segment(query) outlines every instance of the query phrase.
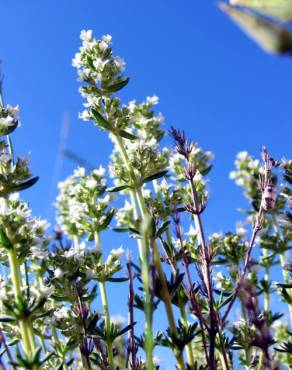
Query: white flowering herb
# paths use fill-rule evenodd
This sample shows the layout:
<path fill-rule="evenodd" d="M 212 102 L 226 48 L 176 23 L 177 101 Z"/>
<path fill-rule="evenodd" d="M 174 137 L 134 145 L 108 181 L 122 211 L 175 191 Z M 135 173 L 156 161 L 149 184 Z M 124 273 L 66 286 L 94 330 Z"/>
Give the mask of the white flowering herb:
<path fill-rule="evenodd" d="M 213 232 L 213 225 L 208 222 L 208 174 L 212 167 L 213 154 L 187 138 L 185 133 L 172 127 L 168 133 L 174 141 L 171 146 L 163 146 L 168 127 L 157 107 L 160 99 L 154 94 L 140 103 L 133 99 L 125 103 L 117 96 L 130 80 L 124 75 L 125 61 L 112 51 L 112 37 L 107 34 L 96 40 L 91 30 L 82 30 L 80 37 L 82 45 L 72 61 L 82 86 L 80 92 L 85 101 L 80 118 L 93 124 L 107 133 L 113 146 L 108 165 L 89 170 L 78 166 L 72 174 L 59 184 L 59 193 L 55 204 L 57 227 L 51 232 L 46 221 L 33 216 L 28 204 L 21 200 L 21 191 L 33 186 L 38 178 L 32 177 L 27 160 L 14 157 L 11 135 L 19 126 L 19 107 L 0 104 L 0 339 L 1 344 L 0 367 L 16 369 L 155 370 L 167 363 L 164 358 L 156 359 L 157 347 L 162 346 L 173 359 L 177 370 L 253 368 L 257 370 L 274 369 L 291 363 L 290 325 L 292 318 L 291 264 L 288 258 L 291 247 L 291 205 L 292 161 L 288 159 L 277 162 L 263 146 L 261 160 L 255 159 L 245 151 L 238 153 L 230 178 L 242 188 L 251 205 L 233 231 Z M 224 207 L 216 212 L 219 222 L 226 213 Z M 122 307 L 128 310 L 127 323 L 123 317 Z M 278 310 L 285 315 L 275 313 L 275 301 Z"/>

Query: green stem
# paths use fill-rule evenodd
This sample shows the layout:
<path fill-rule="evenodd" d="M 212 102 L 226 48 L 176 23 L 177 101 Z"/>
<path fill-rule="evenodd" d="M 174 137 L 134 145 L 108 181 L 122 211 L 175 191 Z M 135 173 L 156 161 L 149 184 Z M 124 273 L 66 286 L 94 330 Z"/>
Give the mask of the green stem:
<path fill-rule="evenodd" d="M 186 351 L 188 362 L 189 366 L 190 364 L 191 369 L 195 368 L 195 362 L 193 354 L 192 343 L 193 342 L 189 342 L 186 346 Z M 182 322 L 185 327 L 188 327 L 188 323 L 187 319 L 185 306 L 182 304 L 181 303 L 180 308 L 181 318 Z"/>
<path fill-rule="evenodd" d="M 30 297 L 30 289 L 29 284 L 28 269 L 27 263 L 26 260 L 24 264 L 25 278 L 26 286 L 27 290 L 26 288 L 27 298 L 29 301 Z"/>
<path fill-rule="evenodd" d="M 186 350 L 188 362 L 192 369 L 195 367 L 195 362 L 194 358 L 193 353 L 192 341 L 186 345 Z M 188 323 L 186 314 L 186 310 L 184 305 L 183 303 L 179 305 L 180 309 L 180 310 L 182 322 L 186 328 L 188 325 Z M 171 234 L 169 228 L 169 226 L 166 230 L 166 235 L 169 246 L 171 246 L 172 242 Z M 176 273 L 176 270 L 172 272 Z M 176 268 L 176 265 L 173 267 Z"/>
<path fill-rule="evenodd" d="M 137 238 L 137 241 L 141 263 L 141 272 L 143 284 L 144 296 L 144 300 L 145 328 L 145 348 L 147 364 L 147 370 L 154 370 L 153 354 L 154 344 L 152 330 L 152 301 L 151 297 L 149 276 L 150 274 L 150 270 L 148 254 L 149 247 L 147 242 L 144 237 L 143 240 Z M 128 156 L 126 152 L 121 138 L 117 135 L 115 137 L 117 146 L 119 150 L 120 154 L 129 174 L 134 182 L 137 183 L 135 174 L 131 168 L 129 164 Z M 136 196 L 134 189 L 129 192 L 134 214 L 136 221 L 139 217 L 139 213 L 137 203 Z M 139 203 L 143 219 L 145 216 L 145 208 Z"/>
<path fill-rule="evenodd" d="M 109 366 L 110 370 L 114 370 L 115 369 L 114 364 L 114 360 L 112 342 L 110 337 L 111 329 L 111 324 L 109 310 L 108 299 L 106 290 L 105 281 L 100 281 L 99 284 L 101 298 L 105 320 L 106 340 Z M 101 251 L 99 233 L 95 231 L 94 235 L 95 243 L 96 247 Z"/>
<path fill-rule="evenodd" d="M 241 312 L 244 320 L 246 324 L 247 322 L 247 317 L 246 308 L 244 303 L 240 297 Z M 247 348 L 247 346 L 244 350 L 246 362 L 249 367 L 251 360 L 251 352 L 250 348 Z"/>
<path fill-rule="evenodd" d="M 286 263 L 286 257 L 285 252 L 281 252 L 279 256 L 280 260 L 280 264 L 282 268 L 282 273 L 283 279 L 285 284 L 290 284 L 290 282 L 289 273 L 285 267 Z M 276 234 L 278 234 L 280 238 L 280 235 L 280 234 L 277 221 L 275 216 L 273 215 L 272 217 L 274 230 Z M 290 316 L 290 322 L 292 325 L 292 305 L 288 303 L 287 302 Z M 287 289 L 289 296 L 291 296 L 290 291 L 291 293 L 291 289 Z"/>
<path fill-rule="evenodd" d="M 170 332 L 173 336 L 177 336 L 177 331 L 176 327 L 175 320 L 172 308 L 171 299 L 168 289 L 163 269 L 161 264 L 160 257 L 158 251 L 156 242 L 154 241 L 152 246 L 155 266 L 157 271 L 160 282 L 162 286 L 161 293 L 163 297 L 163 300 L 168 320 Z M 175 350 L 175 355 L 178 365 L 179 370 L 185 370 L 185 367 L 183 357 L 181 351 Z"/>
<path fill-rule="evenodd" d="M 16 303 L 18 303 L 19 299 L 22 297 L 21 290 L 22 285 L 20 267 L 19 263 L 18 263 L 15 251 L 12 248 L 8 253 L 9 264 L 11 271 L 11 278 L 13 286 L 13 290 Z M 23 347 L 24 351 L 26 355 L 30 355 L 35 349 L 35 345 L 32 327 L 30 321 L 26 319 L 19 319 L 19 326 L 22 339 Z"/>
<path fill-rule="evenodd" d="M 156 242 L 154 241 L 152 246 L 153 250 L 154 261 L 157 272 L 162 285 L 162 289 L 164 297 L 164 303 L 169 323 L 170 331 L 173 335 L 177 335 L 175 321 L 172 309 L 171 300 L 165 278 L 160 259 L 158 251 Z M 142 218 L 142 222 L 148 219 L 148 213 L 144 201 L 142 194 L 141 187 L 138 183 L 136 176 L 134 172 L 129 163 L 128 157 L 121 138 L 116 134 L 116 142 L 121 155 L 126 167 L 133 182 L 135 186 L 135 190 L 134 190 L 140 210 Z M 175 355 L 177 360 L 178 366 L 180 370 L 185 370 L 185 367 L 182 354 L 180 351 L 175 351 Z M 144 282 L 148 285 L 144 286 L 144 289 L 150 292 L 149 286 L 149 278 Z M 149 271 L 148 263 L 146 264 L 144 260 L 142 260 L 142 265 L 146 265 L 143 267 Z M 147 363 L 147 370 L 150 369 Z M 148 249 L 146 252 L 148 255 Z M 144 302 L 148 304 L 150 302 Z M 149 273 L 146 275 L 149 276 Z M 152 310 L 152 307 L 149 308 Z M 153 337 L 151 340 L 153 341 Z M 151 362 L 153 363 L 153 359 Z"/>
<path fill-rule="evenodd" d="M 230 369 L 226 366 L 225 361 L 223 354 L 219 351 L 218 352 L 218 356 L 219 354 L 220 361 L 222 368 L 222 370 L 228 370 Z"/>
<path fill-rule="evenodd" d="M 286 258 L 285 253 L 281 253 L 279 257 L 280 257 L 280 263 L 282 268 L 282 272 L 283 278 L 285 284 L 291 284 L 291 280 L 289 277 L 289 273 L 286 269 L 285 267 L 286 263 Z M 292 325 L 292 305 L 288 303 L 289 312 L 290 316 L 290 321 Z M 289 294 L 290 297 L 292 295 L 288 292 L 291 292 L 291 289 L 287 289 L 288 294 Z"/>

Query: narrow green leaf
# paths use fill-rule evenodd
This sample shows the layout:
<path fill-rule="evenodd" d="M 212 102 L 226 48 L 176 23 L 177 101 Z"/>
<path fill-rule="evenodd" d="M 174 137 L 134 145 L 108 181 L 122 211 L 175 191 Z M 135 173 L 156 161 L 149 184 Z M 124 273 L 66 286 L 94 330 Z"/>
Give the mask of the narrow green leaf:
<path fill-rule="evenodd" d="M 124 138 L 131 140 L 136 140 L 137 138 L 138 137 L 124 130 L 119 130 L 119 135 Z"/>
<path fill-rule="evenodd" d="M 39 179 L 39 177 L 34 177 L 28 180 L 13 186 L 9 189 L 9 192 L 18 192 L 29 188 L 33 186 Z"/>
<path fill-rule="evenodd" d="M 220 2 L 219 6 L 225 13 L 229 15 L 232 20 L 265 51 L 275 54 L 292 54 L 292 34 L 283 26 L 249 11 L 245 9 L 239 9 Z"/>
<path fill-rule="evenodd" d="M 125 77 L 119 77 L 113 82 L 107 85 L 102 87 L 103 90 L 107 93 L 114 93 L 120 90 L 128 84 L 129 80 L 129 78 Z"/>
<path fill-rule="evenodd" d="M 106 229 L 110 223 L 113 217 L 114 217 L 115 211 L 114 209 L 111 209 L 109 213 L 107 215 L 104 221 L 100 226 L 100 230 Z"/>
<path fill-rule="evenodd" d="M 13 247 L 13 246 L 7 236 L 5 232 L 1 227 L 0 230 L 0 246 L 7 249 L 12 249 Z"/>
<path fill-rule="evenodd" d="M 98 125 L 99 126 L 104 129 L 110 131 L 112 130 L 112 126 L 111 125 L 96 109 L 92 109 L 91 111 L 93 116 L 95 120 Z"/>
<path fill-rule="evenodd" d="M 168 171 L 169 170 L 164 170 L 159 172 L 158 172 L 152 175 L 147 177 L 142 180 L 142 183 L 146 183 L 162 177 L 166 175 Z"/>
<path fill-rule="evenodd" d="M 109 278 L 107 279 L 108 281 L 116 283 L 128 281 L 130 279 L 127 277 L 122 277 L 118 278 Z"/>
<path fill-rule="evenodd" d="M 254 10 L 267 16 L 273 17 L 282 21 L 292 21 L 292 0 L 230 0 L 230 5 L 235 5 L 244 6 Z"/>
<path fill-rule="evenodd" d="M 131 188 L 129 185 L 120 185 L 122 186 L 117 186 L 112 188 L 108 188 L 107 191 L 110 192 L 119 192 L 123 190 Z"/>
<path fill-rule="evenodd" d="M 121 233 L 129 232 L 129 229 L 127 228 L 112 228 L 112 230 L 116 232 Z"/>
<path fill-rule="evenodd" d="M 0 318 L 0 322 L 11 323 L 11 322 L 15 322 L 15 318 L 10 316 L 1 316 Z"/>

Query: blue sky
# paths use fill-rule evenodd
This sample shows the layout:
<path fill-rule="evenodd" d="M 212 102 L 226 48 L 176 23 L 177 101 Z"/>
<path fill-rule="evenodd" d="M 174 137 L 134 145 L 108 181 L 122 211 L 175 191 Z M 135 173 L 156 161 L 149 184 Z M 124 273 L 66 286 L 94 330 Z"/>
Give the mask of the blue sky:
<path fill-rule="evenodd" d="M 164 114 L 166 129 L 173 125 L 184 130 L 205 149 L 215 152 L 214 169 L 210 177 L 210 199 L 205 222 L 208 232 L 227 230 L 234 227 L 236 218 L 240 217 L 236 209 L 246 204 L 239 189 L 228 179 L 236 153 L 244 149 L 257 156 L 263 143 L 276 158 L 291 156 L 291 129 L 292 113 L 291 94 L 292 78 L 291 69 L 292 59 L 267 55 L 235 27 L 217 7 L 214 1 L 180 1 L 168 0 L 133 1 L 61 0 L 40 1 L 2 0 L 1 5 L 0 42 L 0 58 L 3 62 L 5 102 L 20 105 L 22 126 L 13 136 L 15 152 L 23 155 L 29 154 L 34 175 L 40 175 L 39 183 L 23 195 L 31 204 L 34 214 L 46 217 L 53 223 L 53 209 L 51 205 L 56 195 L 56 184 L 73 170 L 74 164 L 60 155 L 60 142 L 62 123 L 65 119 L 69 123 L 66 147 L 97 166 L 106 163 L 110 150 L 108 139 L 89 123 L 85 123 L 78 119 L 78 113 L 82 108 L 82 100 L 79 94 L 75 71 L 71 64 L 72 58 L 80 45 L 79 34 L 81 29 L 92 29 L 96 37 L 109 33 L 113 38 L 115 52 L 124 58 L 127 66 L 126 73 L 132 79 L 122 95 L 125 102 L 134 98 L 139 102 L 148 95 L 157 94 L 161 100 L 158 109 Z"/>

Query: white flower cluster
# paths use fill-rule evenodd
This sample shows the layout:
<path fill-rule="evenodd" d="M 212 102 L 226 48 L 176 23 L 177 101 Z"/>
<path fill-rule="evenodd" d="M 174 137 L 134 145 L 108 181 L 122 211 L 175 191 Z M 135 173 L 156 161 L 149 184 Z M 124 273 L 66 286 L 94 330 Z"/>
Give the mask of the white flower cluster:
<path fill-rule="evenodd" d="M 119 82 L 120 73 L 125 69 L 125 62 L 118 56 L 113 56 L 110 46 L 112 37 L 109 35 L 103 35 L 99 41 L 93 38 L 91 29 L 87 31 L 83 30 L 81 33 L 80 37 L 82 41 L 82 45 L 72 61 L 72 65 L 77 68 L 78 80 L 88 83 L 88 86 L 83 86 L 80 90 L 82 96 L 87 99 L 87 103 L 83 105 L 87 108 L 80 114 L 80 118 L 86 121 L 92 119 L 90 108 L 98 106 L 102 95 L 106 96 L 110 91 L 111 84 L 115 82 Z"/>
<path fill-rule="evenodd" d="M 158 141 L 154 138 L 148 140 L 142 139 L 133 140 L 133 141 L 128 140 L 124 143 L 130 166 L 138 179 L 144 179 L 152 175 L 165 169 L 168 161 L 168 151 L 159 151 Z M 111 162 L 109 168 L 111 177 L 115 178 L 117 184 L 122 184 L 126 181 L 129 185 L 131 181 L 129 174 L 124 162 L 120 156 L 116 145 L 111 156 Z"/>
<path fill-rule="evenodd" d="M 122 267 L 121 263 L 121 259 L 124 254 L 124 249 L 121 247 L 119 247 L 119 248 L 111 250 L 109 256 L 108 256 L 104 266 L 104 269 L 105 275 L 112 275 L 117 271 L 119 271 Z"/>
<path fill-rule="evenodd" d="M 106 181 L 104 177 L 105 173 L 105 169 L 100 166 L 99 169 L 93 170 L 89 176 L 86 176 L 84 168 L 79 168 L 74 171 L 73 175 L 69 177 L 58 185 L 60 190 L 60 192 L 57 198 L 57 222 L 65 233 L 70 236 L 84 236 L 85 234 L 100 230 L 106 220 L 109 211 L 108 206 L 111 199 L 110 195 L 105 193 L 106 185 Z"/>
<path fill-rule="evenodd" d="M 206 182 L 203 178 L 203 176 L 210 167 L 210 161 L 212 161 L 214 157 L 213 152 L 209 151 L 204 152 L 197 144 L 195 144 L 190 155 L 190 161 L 195 164 L 196 171 L 196 175 L 194 179 L 195 182 L 201 182 L 205 187 Z M 175 174 L 174 179 L 178 181 L 185 181 L 185 171 L 186 161 L 184 157 L 180 154 L 174 151 L 170 156 L 169 161 L 169 168 L 171 172 Z"/>
<path fill-rule="evenodd" d="M 75 55 L 72 61 L 72 65 L 78 69 L 79 81 L 93 81 L 97 83 L 101 82 L 109 72 L 116 74 L 124 70 L 125 64 L 123 60 L 119 57 L 113 57 L 111 53 L 110 46 L 112 38 L 110 35 L 103 35 L 99 41 L 93 38 L 91 30 L 86 31 L 82 29 L 80 37 L 82 41 L 82 45 L 79 50 Z"/>
<path fill-rule="evenodd" d="M 20 126 L 19 115 L 19 107 L 18 105 L 14 107 L 10 105 L 8 105 L 4 108 L 0 109 L 0 136 L 5 135 L 11 132 L 16 128 Z"/>
<path fill-rule="evenodd" d="M 214 275 L 213 277 L 216 282 L 216 286 L 215 284 L 216 289 L 221 290 L 228 291 L 232 291 L 234 285 L 230 279 L 230 278 L 227 277 L 223 275 L 224 274 L 220 271 L 215 274 Z"/>
<path fill-rule="evenodd" d="M 262 173 L 262 169 L 259 160 L 255 159 L 255 160 L 245 151 L 243 151 L 238 153 L 236 159 L 234 163 L 235 163 L 236 170 L 232 171 L 231 171 L 229 175 L 230 179 L 235 180 L 235 183 L 239 186 L 244 187 L 248 184 L 253 180 L 255 174 Z"/>
<path fill-rule="evenodd" d="M 130 101 L 126 107 L 128 115 L 128 126 L 136 136 L 142 140 L 150 140 L 155 139 L 159 142 L 164 135 L 164 131 L 160 127 L 164 121 L 164 117 L 161 113 L 155 114 L 153 110 L 154 105 L 157 105 L 159 101 L 158 97 L 156 95 L 152 96 L 148 96 L 145 101 L 139 104 L 134 100 Z"/>
<path fill-rule="evenodd" d="M 117 222 L 117 225 L 120 227 L 128 227 L 130 224 L 132 227 L 133 217 L 133 207 L 129 201 L 127 200 L 125 200 L 124 206 L 119 208 L 116 213 L 115 217 Z"/>
<path fill-rule="evenodd" d="M 0 198 L 0 225 L 5 232 L 9 241 L 19 254 L 20 257 L 24 257 L 28 254 L 31 254 L 32 248 L 47 242 L 48 240 L 44 235 L 44 234 L 48 227 L 48 221 L 37 218 L 31 216 L 31 211 L 26 203 L 19 199 L 19 196 L 16 192 L 7 199 L 3 198 Z"/>

